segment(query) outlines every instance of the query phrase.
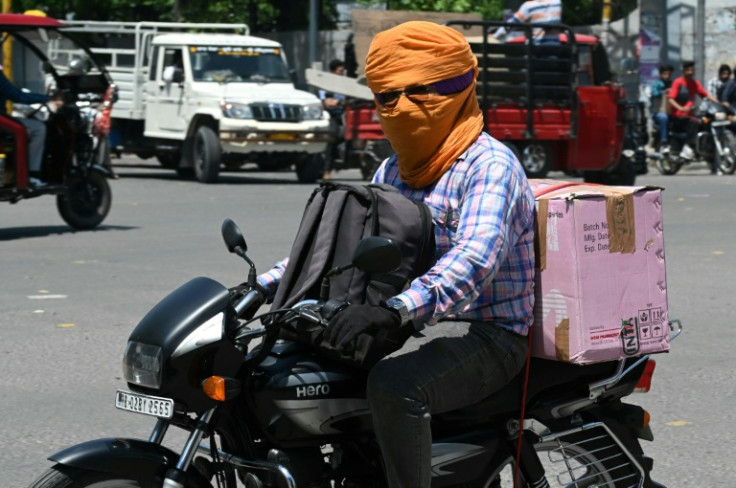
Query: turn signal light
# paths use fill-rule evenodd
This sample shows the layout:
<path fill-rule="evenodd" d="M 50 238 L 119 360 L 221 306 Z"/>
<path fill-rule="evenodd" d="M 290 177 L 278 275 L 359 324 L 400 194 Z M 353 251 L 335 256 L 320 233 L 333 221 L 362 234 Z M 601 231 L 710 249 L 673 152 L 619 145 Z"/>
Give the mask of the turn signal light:
<path fill-rule="evenodd" d="M 212 376 L 202 381 L 202 387 L 205 394 L 210 398 L 214 400 L 223 402 L 232 399 L 240 393 L 241 387 L 240 382 L 234 379 L 216 376 Z"/>
<path fill-rule="evenodd" d="M 644 393 L 650 391 L 652 379 L 656 364 L 655 360 L 651 359 L 648 359 L 644 369 L 644 371 L 635 388 L 634 391 Z"/>
<path fill-rule="evenodd" d="M 645 428 L 649 425 L 651 418 L 650 414 L 647 410 L 643 410 L 643 415 L 642 428 Z"/>

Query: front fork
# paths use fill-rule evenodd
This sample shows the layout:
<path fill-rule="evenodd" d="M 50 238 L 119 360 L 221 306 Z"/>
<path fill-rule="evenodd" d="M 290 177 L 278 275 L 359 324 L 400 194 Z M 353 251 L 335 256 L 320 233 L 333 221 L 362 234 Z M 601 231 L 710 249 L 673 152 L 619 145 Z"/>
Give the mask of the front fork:
<path fill-rule="evenodd" d="M 197 420 L 195 426 L 190 435 L 182 451 L 175 467 L 168 470 L 162 486 L 164 488 L 184 488 L 184 481 L 186 473 L 203 438 L 210 428 L 209 424 L 214 414 L 214 408 L 203 413 Z M 163 419 L 159 419 L 150 436 L 149 441 L 156 444 L 161 444 L 168 429 L 169 423 Z"/>

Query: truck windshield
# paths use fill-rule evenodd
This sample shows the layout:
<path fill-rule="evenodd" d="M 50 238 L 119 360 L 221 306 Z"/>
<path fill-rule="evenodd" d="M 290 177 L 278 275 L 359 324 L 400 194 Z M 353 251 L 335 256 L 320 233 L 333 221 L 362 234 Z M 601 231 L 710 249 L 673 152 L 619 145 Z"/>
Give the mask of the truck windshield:
<path fill-rule="evenodd" d="M 277 47 L 214 46 L 190 46 L 189 50 L 194 82 L 291 82 L 287 68 L 281 55 L 281 49 Z"/>

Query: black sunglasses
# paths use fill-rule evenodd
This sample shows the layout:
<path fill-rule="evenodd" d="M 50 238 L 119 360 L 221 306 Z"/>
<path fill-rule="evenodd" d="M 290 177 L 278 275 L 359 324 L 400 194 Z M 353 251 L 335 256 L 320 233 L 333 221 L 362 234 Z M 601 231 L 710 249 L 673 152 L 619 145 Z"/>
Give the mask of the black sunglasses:
<path fill-rule="evenodd" d="M 402 94 L 415 103 L 424 103 L 433 95 L 449 95 L 463 91 L 472 82 L 474 75 L 473 69 L 464 74 L 449 79 L 443 80 L 427 85 L 414 85 L 401 90 L 396 90 L 378 93 L 374 93 L 375 100 L 379 105 L 390 109 L 396 106 Z"/>

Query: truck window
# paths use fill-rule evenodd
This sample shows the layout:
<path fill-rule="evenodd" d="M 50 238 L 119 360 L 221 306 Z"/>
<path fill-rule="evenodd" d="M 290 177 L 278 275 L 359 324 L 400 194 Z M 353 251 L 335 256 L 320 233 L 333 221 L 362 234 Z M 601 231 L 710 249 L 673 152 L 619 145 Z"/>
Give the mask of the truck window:
<path fill-rule="evenodd" d="M 589 86 L 593 84 L 593 76 L 591 59 L 590 46 L 582 44 L 584 45 L 579 45 L 578 64 L 577 74 L 578 86 Z"/>
<path fill-rule="evenodd" d="M 291 82 L 288 70 L 281 55 L 281 49 L 272 47 L 211 46 L 191 46 L 189 50 L 194 82 Z"/>
<path fill-rule="evenodd" d="M 596 43 L 593 47 L 592 54 L 592 62 L 594 74 L 594 84 L 599 86 L 612 81 L 613 75 L 611 71 L 607 54 L 604 47 L 600 43 Z"/>
<path fill-rule="evenodd" d="M 183 57 L 182 52 L 180 48 L 165 48 L 163 55 L 163 66 L 162 77 L 163 75 L 165 80 L 165 74 L 168 70 L 172 70 L 176 69 L 183 75 Z M 171 73 L 169 76 L 171 80 Z"/>

